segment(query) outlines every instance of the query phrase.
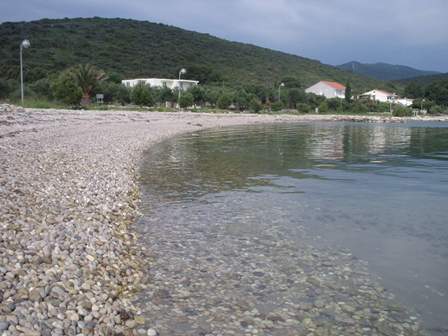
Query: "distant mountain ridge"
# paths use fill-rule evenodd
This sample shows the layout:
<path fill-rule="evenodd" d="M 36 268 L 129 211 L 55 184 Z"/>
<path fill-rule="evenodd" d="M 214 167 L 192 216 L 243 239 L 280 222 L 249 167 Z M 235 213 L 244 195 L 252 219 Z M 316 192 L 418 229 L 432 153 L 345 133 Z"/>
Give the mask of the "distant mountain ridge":
<path fill-rule="evenodd" d="M 360 75 L 372 78 L 378 80 L 388 81 L 399 80 L 424 76 L 436 75 L 440 74 L 439 72 L 422 70 L 416 69 L 408 66 L 400 65 L 396 65 L 385 63 L 374 63 L 372 64 L 362 63 L 355 61 L 353 61 L 337 66 L 339 69 L 354 73 Z"/>

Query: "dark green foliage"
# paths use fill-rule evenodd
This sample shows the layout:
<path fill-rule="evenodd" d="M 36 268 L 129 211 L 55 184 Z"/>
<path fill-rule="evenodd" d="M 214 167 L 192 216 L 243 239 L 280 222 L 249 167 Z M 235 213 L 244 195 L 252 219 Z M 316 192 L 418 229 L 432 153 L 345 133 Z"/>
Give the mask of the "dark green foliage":
<path fill-rule="evenodd" d="M 96 67 L 89 64 L 83 64 L 75 66 L 71 69 L 76 83 L 80 88 L 83 94 L 82 101 L 83 105 L 90 103 L 92 95 L 99 85 L 106 77 L 105 73 L 101 70 L 97 69 Z"/>
<path fill-rule="evenodd" d="M 247 109 L 248 109 L 249 105 L 250 96 L 249 95 L 244 89 L 240 89 L 242 90 L 238 90 L 235 96 L 235 103 L 238 110 L 243 111 Z"/>
<path fill-rule="evenodd" d="M 228 109 L 232 103 L 232 98 L 229 93 L 221 93 L 217 101 L 217 104 L 218 108 L 223 109 Z"/>
<path fill-rule="evenodd" d="M 249 105 L 249 109 L 251 112 L 258 113 L 262 110 L 263 107 L 261 101 L 255 96 L 254 96 L 250 98 Z"/>
<path fill-rule="evenodd" d="M 199 106 L 203 105 L 206 100 L 206 94 L 202 86 L 194 86 L 190 91 L 190 92 L 193 96 L 193 100 L 194 104 Z"/>
<path fill-rule="evenodd" d="M 133 104 L 141 106 L 153 106 L 154 104 L 154 99 L 152 95 L 151 88 L 147 85 L 144 83 L 139 83 L 132 89 L 131 94 L 131 100 Z"/>
<path fill-rule="evenodd" d="M 393 108 L 393 116 L 402 117 L 412 116 L 413 114 L 412 109 L 399 105 L 394 105 Z"/>
<path fill-rule="evenodd" d="M 352 98 L 352 88 L 350 83 L 349 81 L 346 85 L 345 96 L 345 101 L 349 103 L 351 102 Z"/>
<path fill-rule="evenodd" d="M 425 92 L 424 87 L 414 82 L 412 82 L 405 87 L 404 94 L 407 97 L 412 98 L 416 98 L 423 97 Z"/>
<path fill-rule="evenodd" d="M 64 103 L 68 105 L 75 106 L 79 105 L 82 97 L 82 91 L 80 87 L 76 84 L 74 76 L 71 70 L 66 70 L 60 74 L 58 78 L 52 83 L 52 91 L 55 98 Z"/>
<path fill-rule="evenodd" d="M 13 89 L 10 84 L 10 81 L 3 79 L 0 78 L 0 99 L 4 99 L 8 97 L 11 93 L 13 90 Z"/>
<path fill-rule="evenodd" d="M 281 111 L 284 107 L 284 105 L 282 101 L 277 101 L 273 103 L 272 103 L 271 107 L 272 111 L 276 112 Z"/>
<path fill-rule="evenodd" d="M 30 88 L 38 97 L 43 98 L 51 99 L 54 97 L 53 96 L 50 79 L 46 78 L 42 78 L 29 85 Z"/>
<path fill-rule="evenodd" d="M 301 113 L 308 113 L 312 112 L 312 107 L 309 105 L 305 103 L 299 103 L 297 106 L 297 110 Z"/>
<path fill-rule="evenodd" d="M 288 90 L 288 107 L 292 109 L 295 109 L 298 103 L 307 101 L 306 100 L 306 95 L 304 91 L 300 89 L 295 88 Z"/>
<path fill-rule="evenodd" d="M 426 98 L 427 98 L 434 102 L 435 104 L 444 106 L 448 106 L 448 78 L 447 80 L 437 81 L 430 84 L 426 89 Z"/>
<path fill-rule="evenodd" d="M 338 68 L 354 73 L 373 78 L 379 80 L 397 80 L 427 75 L 437 74 L 437 72 L 431 71 L 427 71 L 415 69 L 407 66 L 395 65 L 385 63 L 365 64 L 358 62 L 351 62 L 338 66 Z"/>
<path fill-rule="evenodd" d="M 182 108 L 188 108 L 194 105 L 194 98 L 192 94 L 189 92 L 184 92 L 186 93 L 182 93 L 181 96 L 179 100 L 179 106 Z"/>
<path fill-rule="evenodd" d="M 319 112 L 322 113 L 327 113 L 329 110 L 328 103 L 325 101 L 321 103 L 318 108 L 319 108 Z"/>
<path fill-rule="evenodd" d="M 435 115 L 448 114 L 448 107 L 445 107 L 437 105 L 433 105 L 429 110 L 429 113 L 433 115 Z"/>
<path fill-rule="evenodd" d="M 241 43 L 231 42 L 208 35 L 184 30 L 167 25 L 124 19 L 78 18 L 72 19 L 41 20 L 32 22 L 4 23 L 0 24 L 0 77 L 17 80 L 19 76 L 18 55 L 18 41 L 26 37 L 30 39 L 32 46 L 24 52 L 26 81 L 32 82 L 52 74 L 56 75 L 67 68 L 79 64 L 91 63 L 110 74 L 115 74 L 112 81 L 117 82 L 119 78 L 160 77 L 177 78 L 179 67 L 185 67 L 188 71 L 184 78 L 198 77 L 202 84 L 221 83 L 231 84 L 246 83 L 272 87 L 284 78 L 288 88 L 298 86 L 298 78 L 304 88 L 324 78 L 341 82 L 351 81 L 353 86 L 366 89 L 378 86 L 376 82 L 306 58 Z"/>
<path fill-rule="evenodd" d="M 201 85 L 214 83 L 221 82 L 223 79 L 221 75 L 215 71 L 214 71 L 212 67 L 206 66 L 196 65 L 192 65 L 188 67 L 188 71 L 187 72 L 184 76 L 185 79 L 195 80 L 199 81 Z"/>
<path fill-rule="evenodd" d="M 159 96 L 158 101 L 161 103 L 165 103 L 167 102 L 172 103 L 176 101 L 177 100 L 177 96 L 173 93 L 173 91 L 165 86 L 159 90 Z"/>

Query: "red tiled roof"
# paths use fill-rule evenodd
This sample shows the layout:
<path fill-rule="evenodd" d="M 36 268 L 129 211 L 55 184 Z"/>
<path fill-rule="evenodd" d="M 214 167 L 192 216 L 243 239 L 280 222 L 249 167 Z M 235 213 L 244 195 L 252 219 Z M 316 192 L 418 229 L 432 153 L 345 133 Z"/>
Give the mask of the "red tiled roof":
<path fill-rule="evenodd" d="M 320 82 L 324 83 L 329 86 L 335 89 L 340 90 L 345 90 L 346 88 L 345 86 L 337 82 L 327 81 L 322 81 Z"/>

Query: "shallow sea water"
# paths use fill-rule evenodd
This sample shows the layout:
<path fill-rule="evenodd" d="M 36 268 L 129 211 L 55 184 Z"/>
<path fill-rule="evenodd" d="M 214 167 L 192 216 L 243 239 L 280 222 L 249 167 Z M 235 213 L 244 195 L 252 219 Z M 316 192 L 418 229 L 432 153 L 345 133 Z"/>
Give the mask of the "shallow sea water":
<path fill-rule="evenodd" d="M 448 125 L 427 123 L 388 124 L 334 123 L 308 124 L 248 126 L 202 131 L 176 137 L 153 147 L 147 152 L 141 168 L 144 215 L 137 228 L 151 253 L 147 287 L 139 299 L 151 327 L 155 327 L 161 335 L 415 335 L 420 334 L 419 321 L 430 335 L 448 335 L 448 222 L 446 218 L 448 199 Z"/>

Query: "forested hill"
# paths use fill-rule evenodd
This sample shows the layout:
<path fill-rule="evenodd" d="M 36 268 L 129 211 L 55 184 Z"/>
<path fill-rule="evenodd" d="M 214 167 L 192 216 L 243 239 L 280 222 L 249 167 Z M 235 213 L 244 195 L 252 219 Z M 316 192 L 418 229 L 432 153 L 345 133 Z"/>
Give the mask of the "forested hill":
<path fill-rule="evenodd" d="M 205 34 L 189 31 L 166 25 L 125 19 L 79 18 L 75 19 L 46 19 L 30 22 L 5 22 L 0 25 L 0 78 L 17 79 L 19 74 L 18 49 L 20 41 L 24 38 L 29 38 L 32 47 L 25 51 L 27 81 L 33 81 L 80 63 L 90 63 L 95 65 L 109 73 L 115 73 L 123 77 L 175 77 L 179 68 L 186 67 L 201 80 L 231 83 L 249 83 L 270 86 L 286 77 L 296 78 L 304 85 L 309 85 L 319 80 L 334 80 L 343 83 L 350 81 L 353 87 L 362 89 L 379 85 L 376 81 L 364 78 L 309 59 L 247 44 L 231 42 Z"/>
<path fill-rule="evenodd" d="M 399 80 L 416 77 L 422 76 L 435 75 L 439 73 L 432 71 L 428 71 L 416 69 L 408 66 L 388 64 L 386 63 L 379 63 L 369 64 L 353 61 L 338 66 L 338 68 L 354 73 L 361 75 L 370 77 L 374 79 L 381 80 Z"/>

